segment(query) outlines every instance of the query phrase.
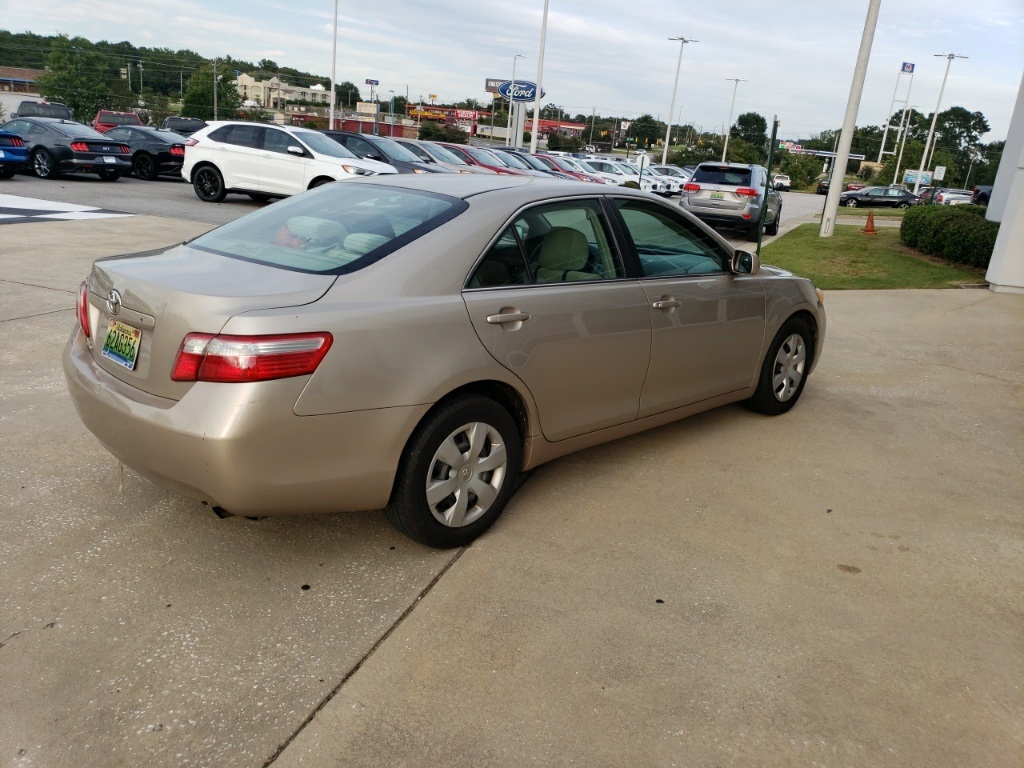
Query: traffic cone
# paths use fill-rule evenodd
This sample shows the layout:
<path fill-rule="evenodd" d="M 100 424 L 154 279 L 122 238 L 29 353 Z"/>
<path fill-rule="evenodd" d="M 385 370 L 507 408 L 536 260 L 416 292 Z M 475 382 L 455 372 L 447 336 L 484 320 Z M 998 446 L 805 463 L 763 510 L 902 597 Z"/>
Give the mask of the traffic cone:
<path fill-rule="evenodd" d="M 873 211 L 869 211 L 867 222 L 865 228 L 861 230 L 861 233 L 866 234 L 876 234 L 879 232 L 875 227 L 874 219 L 873 215 Z"/>

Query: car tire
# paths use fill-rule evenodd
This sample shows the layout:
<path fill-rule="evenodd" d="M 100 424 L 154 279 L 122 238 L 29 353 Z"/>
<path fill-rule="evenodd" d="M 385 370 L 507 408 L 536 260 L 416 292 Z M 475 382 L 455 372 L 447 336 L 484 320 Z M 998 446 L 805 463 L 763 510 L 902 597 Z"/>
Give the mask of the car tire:
<path fill-rule="evenodd" d="M 897 208 L 902 209 L 908 209 L 911 205 L 907 202 L 902 202 L 897 205 Z"/>
<path fill-rule="evenodd" d="M 51 153 L 44 149 L 37 149 L 32 156 L 32 166 L 36 176 L 42 179 L 52 179 L 59 177 L 54 159 Z"/>
<path fill-rule="evenodd" d="M 487 530 L 501 513 L 516 488 L 521 462 L 521 435 L 511 414 L 495 401 L 479 395 L 464 395 L 442 404 L 429 414 L 412 435 L 401 458 L 391 498 L 385 510 L 388 520 L 398 531 L 423 544 L 439 548 L 466 546 Z"/>
<path fill-rule="evenodd" d="M 780 204 L 775 217 L 771 224 L 766 225 L 765 230 L 765 235 L 774 236 L 778 234 L 781 217 L 782 208 Z"/>
<path fill-rule="evenodd" d="M 12 178 L 15 174 L 15 169 L 11 168 L 0 168 L 0 179 L 8 179 Z"/>
<path fill-rule="evenodd" d="M 309 186 L 309 189 L 313 189 L 317 188 L 326 184 L 332 183 L 336 180 L 329 178 L 322 177 L 313 180 Z"/>
<path fill-rule="evenodd" d="M 203 165 L 193 173 L 193 185 L 196 195 L 205 202 L 217 203 L 223 200 L 226 195 L 223 177 L 217 168 L 211 165 Z"/>
<path fill-rule="evenodd" d="M 97 172 L 99 177 L 102 181 L 117 181 L 120 177 L 120 173 L 116 171 L 110 170 L 102 170 Z"/>
<path fill-rule="evenodd" d="M 858 200 L 851 198 L 843 203 L 844 206 L 850 208 L 854 208 L 858 207 Z"/>
<path fill-rule="evenodd" d="M 768 415 L 779 415 L 791 409 L 799 399 L 805 385 L 811 361 L 811 335 L 808 324 L 800 318 L 789 318 L 775 336 L 763 363 L 754 395 L 746 403 L 751 410 Z"/>
<path fill-rule="evenodd" d="M 158 168 L 153 157 L 145 153 L 140 153 L 135 159 L 133 166 L 134 173 L 139 179 L 149 181 L 158 179 Z"/>

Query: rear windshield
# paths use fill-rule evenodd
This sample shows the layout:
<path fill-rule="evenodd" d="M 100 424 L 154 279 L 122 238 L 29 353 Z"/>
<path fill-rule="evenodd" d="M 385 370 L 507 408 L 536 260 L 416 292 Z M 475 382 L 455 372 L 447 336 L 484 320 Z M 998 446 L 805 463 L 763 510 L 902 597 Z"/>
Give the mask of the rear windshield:
<path fill-rule="evenodd" d="M 62 104 L 24 103 L 19 108 L 17 113 L 21 116 L 38 116 L 71 119 L 71 114 L 68 108 Z"/>
<path fill-rule="evenodd" d="M 63 134 L 70 137 L 97 138 L 101 139 L 105 138 L 102 134 L 87 126 L 73 122 L 62 122 L 60 123 L 49 123 L 48 125 Z"/>
<path fill-rule="evenodd" d="M 97 121 L 102 124 L 125 125 L 139 125 L 141 121 L 136 114 L 125 114 L 101 113 Z"/>
<path fill-rule="evenodd" d="M 214 230 L 191 241 L 190 246 L 222 255 L 295 271 L 322 274 L 342 274 L 356 271 L 423 236 L 468 208 L 466 201 L 447 196 L 356 181 L 344 181 L 327 184 L 314 190 L 288 198 Z"/>
<path fill-rule="evenodd" d="M 751 186 L 751 169 L 726 166 L 719 166 L 701 165 L 696 170 L 691 180 L 696 183 L 721 184 L 728 185 Z"/>

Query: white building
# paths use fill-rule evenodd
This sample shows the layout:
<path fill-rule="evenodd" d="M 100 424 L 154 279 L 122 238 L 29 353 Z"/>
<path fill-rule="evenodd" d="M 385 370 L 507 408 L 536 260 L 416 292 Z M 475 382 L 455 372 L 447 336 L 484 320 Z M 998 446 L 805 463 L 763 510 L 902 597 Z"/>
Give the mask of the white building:
<path fill-rule="evenodd" d="M 242 102 L 253 102 L 270 109 L 285 109 L 287 102 L 303 101 L 318 105 L 329 106 L 330 92 L 322 85 L 318 84 L 308 87 L 291 85 L 277 77 L 266 80 L 258 81 L 248 74 L 240 74 L 237 79 L 237 89 Z"/>

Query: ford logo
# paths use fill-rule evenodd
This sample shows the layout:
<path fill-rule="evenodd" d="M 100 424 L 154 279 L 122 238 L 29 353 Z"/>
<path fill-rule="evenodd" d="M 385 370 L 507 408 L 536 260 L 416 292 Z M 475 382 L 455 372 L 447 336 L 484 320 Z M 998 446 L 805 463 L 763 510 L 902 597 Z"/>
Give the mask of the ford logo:
<path fill-rule="evenodd" d="M 498 86 L 497 91 L 504 99 L 521 102 L 535 101 L 537 90 L 536 84 L 532 82 L 515 80 L 513 89 L 513 81 L 507 81 Z"/>

